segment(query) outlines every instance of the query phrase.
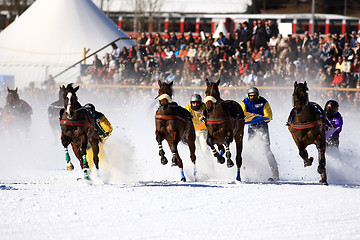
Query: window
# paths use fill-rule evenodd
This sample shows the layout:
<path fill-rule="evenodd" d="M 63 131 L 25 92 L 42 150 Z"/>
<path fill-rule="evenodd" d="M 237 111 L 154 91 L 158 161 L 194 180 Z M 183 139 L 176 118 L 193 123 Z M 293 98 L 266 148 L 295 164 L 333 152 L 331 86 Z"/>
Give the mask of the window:
<path fill-rule="evenodd" d="M 184 32 L 190 32 L 194 33 L 196 30 L 196 18 L 185 18 L 184 25 Z"/>

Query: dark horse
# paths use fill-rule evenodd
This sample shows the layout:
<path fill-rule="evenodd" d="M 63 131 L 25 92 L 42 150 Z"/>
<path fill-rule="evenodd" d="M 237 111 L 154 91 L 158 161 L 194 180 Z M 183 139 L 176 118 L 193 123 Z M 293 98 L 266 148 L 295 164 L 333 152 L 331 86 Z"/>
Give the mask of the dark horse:
<path fill-rule="evenodd" d="M 59 122 L 60 112 L 61 109 L 64 109 L 64 102 L 63 98 L 64 93 L 64 89 L 59 86 L 59 92 L 58 97 L 60 98 L 56 101 L 50 104 L 50 105 L 48 108 L 48 113 L 49 123 L 52 130 L 55 136 L 58 136 L 60 132 Z"/>
<path fill-rule="evenodd" d="M 294 91 L 292 95 L 293 107 L 294 107 L 290 114 L 288 122 L 288 128 L 299 150 L 299 154 L 304 162 L 304 167 L 311 166 L 313 161 L 313 157 L 308 157 L 308 153 L 306 149 L 307 145 L 315 144 L 318 151 L 318 160 L 319 164 L 317 170 L 321 177 L 320 183 L 328 186 L 325 165 L 326 165 L 325 154 L 326 145 L 325 130 L 325 121 L 323 109 L 315 102 L 309 102 L 307 85 L 306 81 L 303 83 L 294 82 Z"/>
<path fill-rule="evenodd" d="M 30 105 L 24 100 L 20 99 L 17 87 L 14 91 L 7 88 L 8 94 L 6 98 L 6 104 L 3 110 L 3 128 L 8 129 L 17 130 L 21 129 L 27 132 L 30 130 L 31 120 L 32 109 Z"/>
<path fill-rule="evenodd" d="M 205 93 L 206 96 L 204 100 L 206 106 L 207 118 L 206 123 L 208 131 L 207 143 L 220 164 L 225 163 L 225 158 L 215 149 L 214 144 L 217 144 L 219 151 L 224 152 L 224 144 L 227 161 L 227 165 L 229 168 L 235 166 L 231 159 L 230 144 L 235 138 L 236 148 L 236 155 L 237 175 L 236 180 L 241 181 L 240 173 L 240 169 L 242 165 L 242 156 L 244 128 L 245 123 L 244 114 L 240 105 L 240 104 L 232 100 L 224 100 L 220 98 L 219 86 L 220 80 L 214 82 L 210 82 L 206 79 L 207 87 Z"/>
<path fill-rule="evenodd" d="M 97 169 L 99 168 L 99 160 L 98 156 L 99 150 L 99 136 L 95 127 L 95 119 L 91 118 L 86 110 L 82 107 L 77 98 L 76 93 L 80 86 L 73 88 L 71 83 L 66 86 L 62 86 L 64 108 L 61 112 L 61 118 L 60 122 L 61 130 L 61 141 L 65 151 L 67 164 L 67 168 L 70 172 L 74 167 L 70 160 L 70 156 L 68 152 L 68 145 L 71 144 L 75 155 L 79 159 L 81 168 L 83 169 L 86 180 L 89 180 L 89 166 L 86 157 L 86 151 L 88 143 L 89 142 L 92 148 L 93 154 L 93 161 Z"/>
<path fill-rule="evenodd" d="M 158 97 L 160 104 L 155 116 L 155 121 L 156 129 L 155 133 L 159 148 L 159 154 L 161 157 L 161 163 L 164 165 L 168 163 L 165 153 L 163 149 L 162 142 L 164 139 L 167 141 L 172 153 L 172 166 L 178 166 L 181 172 L 181 181 L 186 181 L 186 179 L 183 170 L 183 162 L 179 155 L 177 147 L 179 142 L 181 141 L 187 144 L 189 148 L 191 161 L 195 164 L 196 157 L 195 154 L 195 141 L 196 137 L 194 127 L 192 121 L 187 118 L 185 110 L 172 101 L 173 88 L 172 90 L 173 81 L 169 84 L 158 81 L 159 86 Z"/>

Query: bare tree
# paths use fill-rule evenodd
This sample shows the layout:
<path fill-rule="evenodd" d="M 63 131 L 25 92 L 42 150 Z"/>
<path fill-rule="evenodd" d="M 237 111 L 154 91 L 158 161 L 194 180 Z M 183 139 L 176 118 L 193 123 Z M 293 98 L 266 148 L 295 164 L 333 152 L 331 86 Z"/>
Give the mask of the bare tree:
<path fill-rule="evenodd" d="M 141 31 L 139 32 L 146 30 L 144 29 L 146 18 L 148 22 L 148 27 L 147 31 L 151 31 L 151 27 L 154 21 L 154 16 L 159 15 L 160 11 L 161 13 L 161 8 L 163 5 L 164 0 L 137 0 L 135 14 L 137 25 L 137 31 Z"/>

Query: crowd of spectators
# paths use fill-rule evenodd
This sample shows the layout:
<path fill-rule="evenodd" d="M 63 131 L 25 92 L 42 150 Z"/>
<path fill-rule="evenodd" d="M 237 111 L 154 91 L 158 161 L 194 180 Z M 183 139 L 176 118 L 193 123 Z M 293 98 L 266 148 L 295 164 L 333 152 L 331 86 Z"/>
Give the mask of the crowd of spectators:
<path fill-rule="evenodd" d="M 77 79 L 76 83 L 81 83 L 155 86 L 159 80 L 166 81 L 173 81 L 175 86 L 205 86 L 205 79 L 216 80 L 220 78 L 222 86 L 237 86 L 292 87 L 295 80 L 301 82 L 306 80 L 310 89 L 314 90 L 316 87 L 329 88 L 326 92 L 322 91 L 326 101 L 330 99 L 338 100 L 340 105 L 345 104 L 360 109 L 360 91 L 338 91 L 339 87 L 352 89 L 360 87 L 360 31 L 342 34 L 335 33 L 326 35 L 312 34 L 305 32 L 301 35 L 289 35 L 284 37 L 280 34 L 276 24 L 271 21 L 257 20 L 250 26 L 246 21 L 239 24 L 236 30 L 225 35 L 221 32 L 216 39 L 209 33 L 195 37 L 190 33 L 177 35 L 173 32 L 157 33 L 141 33 L 134 46 L 119 48 L 113 43 L 112 51 L 102 56 L 94 55 L 92 65 L 85 71 L 86 76 Z M 45 92 L 30 86 L 25 90 L 28 95 L 53 97 L 57 95 L 57 89 L 54 79 L 50 78 L 44 83 Z M 108 97 L 116 93 L 116 89 L 104 89 L 99 92 L 109 92 Z M 234 99 L 235 95 L 227 97 Z"/>
<path fill-rule="evenodd" d="M 177 35 L 173 32 L 141 34 L 134 46 L 119 48 L 114 44 L 111 52 L 100 58 L 95 54 L 92 65 L 86 70 L 91 83 L 102 84 L 145 85 L 156 85 L 158 80 L 167 81 L 173 81 L 176 86 L 203 86 L 206 78 L 211 80 L 221 78 L 223 86 L 292 86 L 294 81 L 307 81 L 310 87 L 360 88 L 360 32 L 345 32 L 344 36 L 336 33 L 326 35 L 310 34 L 306 31 L 301 35 L 289 35 L 285 37 L 280 34 L 276 24 L 270 20 L 257 20 L 250 26 L 246 21 L 239 24 L 236 30 L 225 35 L 221 31 L 216 39 L 209 33 L 194 37 L 192 33 Z M 344 94 L 345 99 L 356 99 L 356 93 L 349 91 Z"/>
<path fill-rule="evenodd" d="M 195 37 L 190 33 L 177 36 L 174 32 L 166 33 L 162 37 L 161 33 L 151 34 L 142 33 L 135 46 L 120 49 L 113 45 L 113 51 L 100 58 L 95 54 L 92 65 L 87 71 L 94 83 L 122 84 L 127 85 L 155 85 L 159 79 L 166 81 L 174 81 L 175 85 L 194 86 L 200 86 L 204 84 L 205 78 L 213 79 L 221 78 L 224 86 L 287 86 L 292 85 L 294 79 L 301 81 L 307 80 L 310 86 L 323 87 L 347 87 L 351 88 L 360 87 L 359 73 L 360 69 L 360 37 L 356 32 L 346 33 L 342 36 L 336 33 L 325 36 L 320 36 L 316 33 L 311 36 L 307 31 L 302 35 L 291 35 L 284 37 L 280 34 L 276 25 L 271 21 L 258 20 L 251 26 L 246 22 L 240 23 L 237 29 L 233 33 L 229 32 L 225 37 L 222 31 L 216 39 L 210 34 L 206 34 L 205 38 Z"/>

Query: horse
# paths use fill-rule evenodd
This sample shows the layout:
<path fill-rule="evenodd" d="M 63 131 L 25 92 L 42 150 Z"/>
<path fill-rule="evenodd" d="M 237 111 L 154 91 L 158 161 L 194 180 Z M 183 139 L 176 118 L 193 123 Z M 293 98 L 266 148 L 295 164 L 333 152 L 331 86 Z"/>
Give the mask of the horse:
<path fill-rule="evenodd" d="M 96 130 L 95 119 L 90 117 L 88 111 L 81 106 L 76 95 L 79 88 L 79 86 L 73 88 L 72 83 L 61 87 L 61 91 L 63 91 L 63 97 L 64 109 L 60 111 L 61 117 L 60 121 L 61 131 L 61 142 L 64 148 L 67 165 L 67 170 L 72 171 L 74 167 L 71 161 L 68 149 L 68 145 L 71 144 L 74 154 L 78 159 L 86 180 L 90 180 L 88 162 L 86 156 L 86 150 L 89 142 L 93 152 L 93 161 L 96 169 L 99 169 L 99 135 Z"/>
<path fill-rule="evenodd" d="M 48 108 L 48 114 L 49 124 L 55 136 L 58 136 L 60 133 L 59 120 L 60 114 L 60 110 L 63 109 L 64 109 L 64 102 L 63 97 L 64 93 L 64 89 L 59 86 L 59 92 L 58 97 L 60 98 L 56 101 L 50 104 Z"/>
<path fill-rule="evenodd" d="M 172 101 L 173 88 L 172 90 L 173 82 L 169 83 L 158 81 L 159 86 L 158 97 L 160 104 L 155 116 L 155 123 L 156 129 L 155 134 L 159 149 L 159 154 L 161 158 L 161 164 L 166 165 L 168 162 L 163 149 L 162 142 L 164 139 L 167 141 L 172 153 L 172 166 L 178 166 L 181 173 L 181 181 L 186 182 L 186 179 L 183 170 L 183 163 L 178 151 L 177 146 L 180 141 L 188 145 L 190 152 L 190 157 L 195 169 L 195 163 L 196 159 L 195 152 L 195 142 L 196 138 L 194 126 L 191 120 L 187 119 L 186 112 L 189 114 L 186 109 L 182 108 Z M 194 175 L 196 174 L 196 170 L 194 170 Z"/>
<path fill-rule="evenodd" d="M 244 113 L 239 103 L 233 100 L 225 100 L 221 99 L 219 89 L 220 79 L 215 82 L 210 82 L 206 78 L 206 88 L 204 101 L 206 105 L 206 113 L 207 115 L 206 124 L 208 131 L 207 143 L 210 147 L 214 156 L 216 157 L 218 162 L 221 164 L 225 163 L 225 158 L 215 149 L 214 144 L 218 145 L 218 150 L 223 153 L 225 144 L 225 150 L 227 161 L 227 167 L 231 168 L 235 165 L 231 159 L 230 144 L 235 139 L 236 147 L 236 157 L 237 173 L 236 180 L 241 181 L 240 170 L 242 163 L 242 156 L 244 129 L 245 124 Z"/>
<path fill-rule="evenodd" d="M 23 130 L 27 133 L 29 132 L 31 123 L 31 116 L 33 112 L 31 106 L 24 100 L 20 98 L 18 92 L 18 88 L 12 90 L 7 88 L 8 93 L 6 99 L 6 104 L 3 110 L 3 128 L 8 129 L 15 130 L 19 130 L 19 129 Z"/>
<path fill-rule="evenodd" d="M 309 102 L 307 82 L 301 83 L 297 83 L 295 80 L 294 86 L 294 90 L 292 95 L 293 109 L 290 114 L 287 125 L 290 132 L 299 150 L 299 154 L 304 162 L 304 167 L 312 166 L 313 157 L 309 157 L 306 148 L 308 145 L 315 144 L 318 151 L 318 162 L 319 164 L 317 170 L 321 177 L 320 183 L 324 185 L 328 185 L 325 164 L 326 166 L 325 152 L 326 148 L 325 125 L 325 117 L 323 109 L 315 102 Z"/>

